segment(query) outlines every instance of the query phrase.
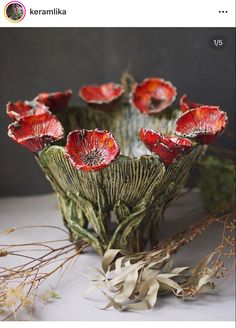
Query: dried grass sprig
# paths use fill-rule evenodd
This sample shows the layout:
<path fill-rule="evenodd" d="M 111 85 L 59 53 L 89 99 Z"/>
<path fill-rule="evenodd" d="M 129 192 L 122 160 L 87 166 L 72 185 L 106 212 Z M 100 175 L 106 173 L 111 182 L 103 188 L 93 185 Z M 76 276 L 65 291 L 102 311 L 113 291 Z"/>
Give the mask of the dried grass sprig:
<path fill-rule="evenodd" d="M 38 228 L 47 228 L 59 230 L 66 234 L 66 238 L 44 241 L 36 241 L 27 243 L 11 244 L 0 244 L 0 314 L 3 320 L 7 320 L 16 315 L 21 309 L 25 308 L 33 310 L 33 306 L 36 298 L 39 298 L 39 288 L 53 275 L 59 271 L 59 280 L 55 287 L 51 288 L 41 299 L 43 301 L 54 298 L 60 298 L 56 291 L 65 272 L 68 268 L 78 257 L 85 248 L 88 247 L 88 243 L 81 241 L 72 241 L 67 231 L 59 227 L 46 225 L 40 226 L 27 226 L 10 228 L 0 232 L 0 234 L 9 234 L 21 229 Z M 14 257 L 14 262 L 21 264 L 13 265 L 6 265 L 2 264 L 4 259 Z M 27 254 L 30 252 L 41 252 L 38 256 Z"/>
<path fill-rule="evenodd" d="M 194 297 L 202 293 L 208 292 L 215 287 L 215 279 L 227 276 L 227 270 L 224 266 L 224 257 L 232 257 L 235 253 L 235 240 L 233 233 L 235 230 L 235 222 L 231 221 L 233 213 L 229 211 L 230 207 L 226 206 L 216 210 L 206 217 L 197 223 L 190 226 L 161 243 L 151 250 L 140 253 L 133 254 L 123 250 L 117 249 L 111 249 L 106 252 L 103 258 L 102 270 L 96 270 L 96 276 L 92 278 L 91 286 L 87 292 L 93 291 L 96 289 L 102 291 L 109 302 L 104 309 L 111 307 L 121 311 L 137 311 L 151 309 L 155 306 L 158 296 L 167 293 L 172 293 L 180 298 Z M 219 223 L 223 225 L 222 237 L 218 246 L 209 254 L 194 265 L 182 267 L 174 267 L 173 255 L 182 247 L 187 244 L 207 229 L 212 223 Z"/>

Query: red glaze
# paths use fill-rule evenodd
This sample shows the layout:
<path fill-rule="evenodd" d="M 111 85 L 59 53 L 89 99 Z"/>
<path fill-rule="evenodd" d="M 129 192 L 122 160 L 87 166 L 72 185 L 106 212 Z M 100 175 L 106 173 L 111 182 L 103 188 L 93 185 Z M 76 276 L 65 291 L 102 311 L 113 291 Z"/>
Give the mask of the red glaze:
<path fill-rule="evenodd" d="M 62 138 L 64 133 L 62 125 L 56 117 L 50 113 L 46 112 L 42 114 L 23 116 L 17 121 L 9 125 L 8 130 L 8 134 L 11 139 L 17 143 L 25 147 L 32 152 L 36 153 L 40 151 L 44 148 L 49 144 L 53 142 Z"/>
<path fill-rule="evenodd" d="M 79 95 L 83 100 L 83 101 L 87 103 L 96 105 L 109 104 L 117 100 L 121 97 L 124 92 L 124 90 L 122 86 L 121 85 L 110 82 L 111 83 L 106 83 L 99 85 L 87 85 L 82 87 L 79 91 Z"/>
<path fill-rule="evenodd" d="M 185 112 L 191 109 L 203 106 L 202 104 L 196 103 L 191 101 L 187 99 L 187 95 L 185 93 L 180 99 L 180 108 L 182 112 Z"/>
<path fill-rule="evenodd" d="M 141 83 L 136 86 L 133 92 L 132 102 L 134 107 L 138 109 L 141 113 L 148 114 L 155 114 L 160 112 L 164 110 L 171 105 L 174 101 L 176 97 L 176 89 L 171 83 L 159 78 L 148 78 Z"/>
<path fill-rule="evenodd" d="M 157 155 L 162 162 L 166 165 L 170 165 L 171 164 L 182 155 L 183 155 L 190 151 L 192 147 L 192 142 L 188 139 L 169 136 L 165 136 L 155 131 L 142 128 L 140 130 L 140 137 L 142 141 L 149 150 Z"/>
<path fill-rule="evenodd" d="M 49 112 L 49 111 L 48 107 L 47 107 L 42 104 L 36 102 L 24 101 L 18 101 L 14 103 L 10 102 L 8 102 L 6 106 L 6 112 L 11 119 L 14 120 L 18 120 L 20 117 L 30 115 L 36 114 L 35 115 L 41 114 L 45 112 Z"/>
<path fill-rule="evenodd" d="M 67 90 L 63 92 L 45 93 L 40 93 L 36 98 L 36 99 L 38 102 L 43 104 L 48 107 L 52 113 L 56 113 L 68 107 L 68 103 L 72 95 L 72 91 L 71 90 Z"/>
<path fill-rule="evenodd" d="M 176 122 L 176 134 L 180 136 L 192 138 L 199 142 L 203 144 L 209 144 L 213 142 L 222 134 L 225 129 L 227 125 L 227 115 L 225 112 L 221 111 L 219 107 L 215 106 L 202 106 L 197 108 L 190 110 L 186 112 L 181 116 L 179 118 Z"/>
<path fill-rule="evenodd" d="M 83 129 L 81 130 L 77 130 L 70 132 L 67 138 L 67 143 L 65 148 L 66 154 L 74 167 L 81 170 L 86 172 L 91 171 L 96 171 L 106 167 L 119 155 L 120 150 L 119 146 L 111 133 L 107 131 L 91 130 L 87 130 Z"/>

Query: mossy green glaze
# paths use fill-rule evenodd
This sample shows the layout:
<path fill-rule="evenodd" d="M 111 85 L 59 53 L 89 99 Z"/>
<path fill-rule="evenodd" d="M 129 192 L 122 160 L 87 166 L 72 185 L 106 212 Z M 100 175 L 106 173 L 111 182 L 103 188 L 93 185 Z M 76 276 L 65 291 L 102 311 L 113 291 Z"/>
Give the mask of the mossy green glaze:
<path fill-rule="evenodd" d="M 74 168 L 64 153 L 64 148 L 59 146 L 51 146 L 40 152 L 37 158 L 40 165 L 58 196 L 59 205 L 67 225 L 75 239 L 81 238 L 90 243 L 101 255 L 109 248 L 120 248 L 135 251 L 142 251 L 149 241 L 153 244 L 157 243 L 159 226 L 163 218 L 164 211 L 168 205 L 179 193 L 188 176 L 191 169 L 200 159 L 205 150 L 204 146 L 196 145 L 189 154 L 182 157 L 167 168 L 153 155 L 136 157 L 120 155 L 116 160 L 107 167 L 101 170 L 93 172 L 83 172 Z"/>
<path fill-rule="evenodd" d="M 56 114 L 64 127 L 66 136 L 72 130 L 81 128 L 106 130 L 112 132 L 121 149 L 121 155 L 107 167 L 98 171 L 90 172 L 83 172 L 74 168 L 64 153 L 65 139 L 56 146 L 50 146 L 39 153 L 37 159 L 40 165 L 58 196 L 59 205 L 64 219 L 74 239 L 82 239 L 90 243 L 98 253 L 103 254 L 109 248 L 119 248 L 134 251 L 142 251 L 148 244 L 155 245 L 158 241 L 159 226 L 163 218 L 164 212 L 169 204 L 180 192 L 187 178 L 192 167 L 197 164 L 205 150 L 205 146 L 195 145 L 190 153 L 180 158 L 167 168 L 160 162 L 157 156 L 151 155 L 140 139 L 139 134 L 140 128 L 152 129 L 167 134 L 171 134 L 174 128 L 176 118 L 182 113 L 178 110 L 168 109 L 157 115 L 144 115 L 123 100 L 112 109 L 100 109 L 92 107 L 73 107 Z"/>

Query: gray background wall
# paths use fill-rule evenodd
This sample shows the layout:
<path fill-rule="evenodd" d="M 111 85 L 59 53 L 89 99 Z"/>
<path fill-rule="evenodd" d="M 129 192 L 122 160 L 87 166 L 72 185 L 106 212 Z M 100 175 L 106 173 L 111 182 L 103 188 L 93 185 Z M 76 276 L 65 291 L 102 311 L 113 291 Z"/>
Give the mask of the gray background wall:
<path fill-rule="evenodd" d="M 17 28 L 7 29 L 1 28 L 0 33 L 0 42 L 1 46 L 0 57 L 1 66 L 0 81 L 0 108 L 1 112 L 0 123 L 0 196 L 38 194 L 50 191 L 50 187 L 30 152 L 11 141 L 7 136 L 7 127 L 10 122 L 5 113 L 5 105 L 9 100 L 13 101 L 31 99 L 41 91 L 57 91 L 71 88 L 74 92 L 72 103 L 78 103 L 77 94 L 78 89 L 85 83 L 99 83 L 107 81 L 118 81 L 123 70 L 129 67 L 138 81 L 150 76 L 159 76 L 171 81 L 177 86 L 179 96 L 186 92 L 191 99 L 204 103 L 220 105 L 228 113 L 230 121 L 229 130 L 234 131 L 235 113 L 235 66 L 234 29 L 180 28 L 130 28 L 114 29 L 50 28 Z M 209 47 L 208 41 L 211 36 L 218 34 L 225 36 L 228 41 L 226 48 L 222 50 L 214 50 Z M 232 140 L 223 136 L 217 141 L 228 147 L 233 147 Z"/>

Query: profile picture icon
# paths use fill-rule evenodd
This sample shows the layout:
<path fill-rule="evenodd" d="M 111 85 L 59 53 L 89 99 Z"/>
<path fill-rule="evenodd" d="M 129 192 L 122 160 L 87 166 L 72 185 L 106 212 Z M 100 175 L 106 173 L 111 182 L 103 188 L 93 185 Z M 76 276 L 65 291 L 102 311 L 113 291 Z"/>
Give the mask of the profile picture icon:
<path fill-rule="evenodd" d="M 21 2 L 17 1 L 10 1 L 5 7 L 5 17 L 10 21 L 14 23 L 16 23 L 22 21 L 25 16 L 26 12 L 26 8 L 25 7 Z"/>

